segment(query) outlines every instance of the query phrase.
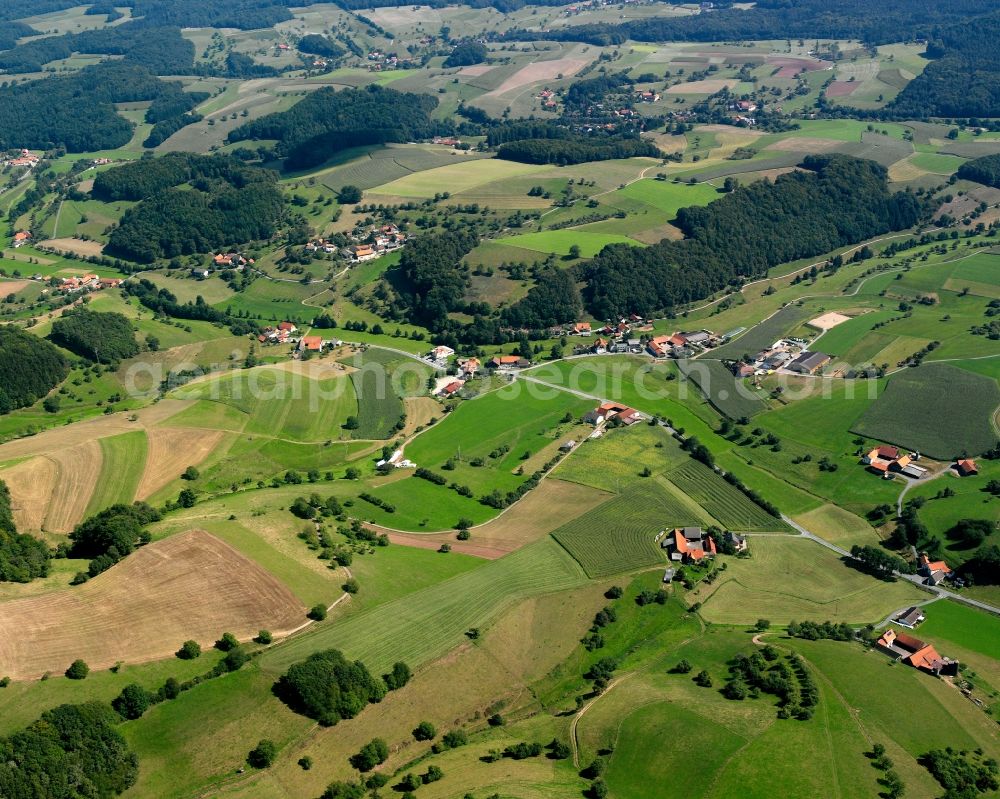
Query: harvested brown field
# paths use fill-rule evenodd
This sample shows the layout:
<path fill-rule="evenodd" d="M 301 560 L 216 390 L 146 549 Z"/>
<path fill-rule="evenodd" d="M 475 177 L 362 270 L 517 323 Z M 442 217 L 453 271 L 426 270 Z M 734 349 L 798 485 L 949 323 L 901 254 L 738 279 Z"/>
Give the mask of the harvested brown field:
<path fill-rule="evenodd" d="M 457 74 L 465 76 L 477 77 L 487 73 L 494 69 L 495 66 L 484 64 L 463 67 Z"/>
<path fill-rule="evenodd" d="M 417 427 L 426 426 L 432 418 L 439 417 L 442 412 L 442 406 L 435 400 L 427 395 L 417 397 L 407 397 L 403 399 L 407 422 L 405 428 L 402 432 L 404 436 L 412 435 Z"/>
<path fill-rule="evenodd" d="M 483 96 L 497 96 L 543 81 L 556 79 L 559 75 L 568 76 L 573 75 L 588 63 L 586 59 L 576 58 L 563 58 L 554 60 L 537 62 L 525 66 L 509 77 L 500 86 Z"/>
<path fill-rule="evenodd" d="M 15 523 L 20 532 L 40 532 L 44 524 L 46 510 L 49 506 L 51 495 L 58 476 L 58 468 L 54 462 L 44 457 L 39 456 L 20 463 L 0 472 L 0 477 L 7 485 L 10 492 Z"/>
<path fill-rule="evenodd" d="M 70 448 L 50 452 L 47 457 L 56 467 L 57 474 L 51 491 L 43 528 L 51 532 L 69 533 L 83 518 L 101 473 L 103 462 L 102 451 L 98 440 L 94 439 Z"/>
<path fill-rule="evenodd" d="M 493 520 L 469 529 L 472 537 L 467 541 L 457 541 L 454 532 L 426 533 L 407 533 L 376 525 L 368 525 L 377 531 L 387 533 L 393 543 L 427 549 L 436 549 L 443 543 L 449 543 L 454 551 L 489 559 L 497 559 L 541 538 L 560 526 L 580 516 L 608 499 L 612 495 L 598 489 L 549 477 L 519 501 Z"/>
<path fill-rule="evenodd" d="M 71 238 L 46 239 L 39 243 L 39 247 L 43 249 L 47 249 L 63 253 L 71 253 L 85 257 L 92 256 L 100 256 L 103 252 L 104 246 L 101 242 L 92 240 L 88 241 Z"/>
<path fill-rule="evenodd" d="M 833 66 L 831 62 L 820 60 L 778 56 L 768 56 L 765 62 L 780 68 L 773 77 L 795 78 L 801 71 L 815 71 L 828 69 Z"/>
<path fill-rule="evenodd" d="M 17 679 L 35 678 L 47 672 L 62 673 L 74 659 L 81 658 L 92 668 L 107 668 L 119 661 L 133 663 L 171 657 L 183 641 L 191 638 L 208 647 L 225 630 L 246 641 L 264 627 L 279 636 L 301 624 L 305 609 L 286 586 L 246 557 L 205 531 L 194 530 L 145 546 L 108 571 L 80 587 L 4 603 L 0 621 L 0 672 Z"/>
<path fill-rule="evenodd" d="M 172 481 L 178 478 L 187 467 L 200 465 L 216 447 L 223 436 L 223 432 L 179 427 L 157 427 L 147 431 L 148 448 L 145 468 L 135 495 L 135 500 L 145 500 Z"/>
<path fill-rule="evenodd" d="M 666 94 L 713 94 L 725 88 L 732 89 L 738 84 L 738 80 L 734 79 L 728 79 L 718 78 L 716 79 L 706 79 L 680 83 L 672 86 L 666 90 Z"/>
<path fill-rule="evenodd" d="M 831 139 L 808 137 L 791 136 L 780 140 L 768 145 L 766 150 L 773 150 L 785 152 L 798 152 L 819 153 L 834 150 L 843 145 L 843 142 Z"/>
<path fill-rule="evenodd" d="M 59 451 L 72 447 L 83 441 L 88 441 L 154 426 L 189 407 L 193 403 L 185 400 L 164 399 L 150 406 L 136 411 L 117 413 L 80 421 L 70 425 L 53 428 L 29 437 L 13 440 L 0 445 L 0 462 Z M 138 417 L 133 423 L 127 420 L 133 413 Z"/>
<path fill-rule="evenodd" d="M 857 81 L 835 81 L 826 88 L 826 93 L 828 97 L 839 97 L 850 96 L 861 83 Z"/>
<path fill-rule="evenodd" d="M 489 522 L 471 529 L 471 541 L 510 552 L 541 538 L 550 532 L 580 516 L 608 499 L 610 495 L 598 489 L 549 477 L 508 510 Z"/>
<path fill-rule="evenodd" d="M 27 280 L 0 280 L 0 295 L 18 294 L 33 283 L 33 281 Z"/>

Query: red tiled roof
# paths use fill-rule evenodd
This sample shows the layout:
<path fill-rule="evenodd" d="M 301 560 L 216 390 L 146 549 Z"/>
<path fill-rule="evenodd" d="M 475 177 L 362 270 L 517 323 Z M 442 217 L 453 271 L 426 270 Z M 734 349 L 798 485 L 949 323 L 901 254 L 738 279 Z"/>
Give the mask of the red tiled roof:
<path fill-rule="evenodd" d="M 322 338 L 319 336 L 306 336 L 302 338 L 302 344 L 305 349 L 316 351 L 322 349 Z"/>
<path fill-rule="evenodd" d="M 912 666 L 929 670 L 933 670 L 941 664 L 943 660 L 932 645 L 925 645 L 903 660 L 910 662 Z M 898 635 L 897 640 L 902 637 Z"/>
<path fill-rule="evenodd" d="M 886 445 L 881 445 L 877 447 L 877 452 L 879 457 L 889 460 L 894 460 L 899 457 L 899 451 L 897 447 Z"/>

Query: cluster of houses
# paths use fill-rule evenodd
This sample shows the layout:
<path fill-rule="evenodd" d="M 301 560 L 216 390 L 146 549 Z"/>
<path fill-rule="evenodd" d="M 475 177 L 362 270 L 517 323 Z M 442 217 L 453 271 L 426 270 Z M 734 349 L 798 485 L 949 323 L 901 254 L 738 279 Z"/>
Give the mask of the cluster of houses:
<path fill-rule="evenodd" d="M 292 337 L 298 330 L 295 324 L 288 321 L 281 321 L 276 327 L 268 326 L 263 329 L 262 333 L 258 335 L 258 341 L 263 344 L 283 344 L 292 342 Z"/>
<path fill-rule="evenodd" d="M 929 471 L 915 462 L 921 459 L 920 453 L 916 452 L 902 453 L 897 447 L 889 445 L 880 445 L 873 448 L 862 457 L 862 461 L 870 471 L 879 475 L 886 479 L 890 479 L 897 473 L 913 479 L 923 479 Z"/>
<path fill-rule="evenodd" d="M 729 105 L 729 109 L 735 112 L 733 120 L 737 126 L 746 127 L 754 127 L 756 124 L 756 120 L 753 114 L 757 111 L 759 106 L 756 102 L 748 100 L 738 100 L 733 102 Z"/>
<path fill-rule="evenodd" d="M 21 149 L 19 155 L 14 156 L 6 155 L 2 162 L 3 166 L 15 168 L 35 168 L 42 158 L 38 155 L 33 153 L 26 149 Z"/>
<path fill-rule="evenodd" d="M 661 95 L 651 90 L 636 90 L 636 99 L 638 102 L 653 103 L 657 102 L 661 99 Z"/>
<path fill-rule="evenodd" d="M 62 278 L 59 285 L 60 289 L 67 293 L 73 293 L 81 291 L 94 291 L 109 288 L 118 288 L 124 280 L 120 278 L 101 278 L 94 274 L 87 274 L 82 276 L 74 276 Z"/>
<path fill-rule="evenodd" d="M 574 348 L 574 354 L 640 354 L 644 352 L 657 359 L 670 358 L 689 358 L 700 352 L 719 345 L 724 339 L 707 330 L 683 332 L 676 331 L 669 335 L 648 336 L 644 335 L 652 331 L 652 325 L 638 315 L 633 314 L 627 319 L 623 319 L 594 330 L 589 322 L 578 322 L 566 328 L 554 330 L 554 334 L 566 334 L 584 337 L 597 336 L 592 344 L 578 345 Z"/>
<path fill-rule="evenodd" d="M 384 70 L 392 70 L 396 69 L 407 68 L 415 64 L 412 58 L 400 58 L 394 53 L 385 53 L 373 50 L 367 54 L 368 66 L 369 71 L 376 72 L 380 72 Z"/>
<path fill-rule="evenodd" d="M 831 356 L 823 353 L 807 350 L 808 342 L 802 339 L 789 338 L 776 341 L 769 347 L 754 354 L 749 359 L 733 362 L 730 367 L 737 378 L 767 375 L 782 371 L 806 375 L 816 375 L 831 361 Z"/>
<path fill-rule="evenodd" d="M 32 234 L 28 231 L 17 231 L 12 238 L 12 244 L 15 249 L 31 242 Z"/>
<path fill-rule="evenodd" d="M 689 358 L 699 352 L 716 345 L 718 341 L 710 332 L 702 330 L 691 332 L 675 332 L 670 335 L 664 335 L 653 337 L 647 341 L 646 348 L 647 352 L 655 358 Z"/>
<path fill-rule="evenodd" d="M 368 230 L 361 234 L 352 236 L 354 243 L 340 250 L 341 255 L 353 263 L 359 263 L 369 261 L 388 253 L 402 248 L 408 237 L 394 224 L 389 223 Z M 319 238 L 309 241 L 305 246 L 305 251 L 309 253 L 323 252 L 329 254 L 337 253 L 338 249 L 336 244 L 324 238 Z"/>
<path fill-rule="evenodd" d="M 547 110 L 554 110 L 559 106 L 555 99 L 555 94 L 552 90 L 545 88 L 537 95 L 537 99 L 541 100 L 543 108 Z"/>
<path fill-rule="evenodd" d="M 432 140 L 433 144 L 453 147 L 457 147 L 461 145 L 461 140 L 457 138 L 448 136 L 435 136 Z"/>
<path fill-rule="evenodd" d="M 933 646 L 919 639 L 904 633 L 897 633 L 893 628 L 888 628 L 877 641 L 878 649 L 896 660 L 935 676 L 958 676 L 959 665 L 957 661 L 941 656 Z"/>
<path fill-rule="evenodd" d="M 243 254 L 235 252 L 228 252 L 224 253 L 219 253 L 214 255 L 210 264 L 208 267 L 195 267 L 191 269 L 191 276 L 200 280 L 206 279 L 210 277 L 214 271 L 230 269 L 241 272 L 248 266 L 255 263 L 254 259 L 245 257 Z"/>

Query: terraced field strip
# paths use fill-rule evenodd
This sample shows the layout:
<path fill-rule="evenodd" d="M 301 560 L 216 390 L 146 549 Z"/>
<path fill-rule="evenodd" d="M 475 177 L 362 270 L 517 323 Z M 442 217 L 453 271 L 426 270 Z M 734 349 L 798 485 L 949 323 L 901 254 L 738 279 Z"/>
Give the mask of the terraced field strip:
<path fill-rule="evenodd" d="M 401 659 L 414 669 L 460 644 L 469 628 L 485 626 L 518 601 L 531 596 L 570 589 L 587 582 L 583 569 L 554 541 L 547 538 L 503 558 L 488 562 L 479 568 L 367 611 L 311 629 L 263 655 L 260 661 L 265 669 L 279 671 L 315 652 L 330 648 L 339 648 L 349 657 L 363 660 L 374 673 L 380 673 Z"/>
<path fill-rule="evenodd" d="M 712 469 L 697 461 L 692 460 L 666 473 L 666 477 L 685 494 L 693 499 L 726 528 L 753 532 L 768 531 L 788 531 L 788 526 L 782 521 L 772 516 Z"/>
<path fill-rule="evenodd" d="M 102 455 L 102 466 L 100 474 L 86 510 L 87 517 L 105 508 L 118 503 L 132 503 L 145 467 L 147 455 L 147 439 L 144 431 L 136 431 L 121 435 L 99 439 Z"/>
<path fill-rule="evenodd" d="M 680 526 L 704 524 L 707 518 L 698 513 L 653 478 L 636 478 L 636 482 L 618 496 L 603 503 L 596 508 L 555 530 L 552 535 L 580 564 L 589 575 L 595 578 L 622 573 L 665 562 L 661 549 L 654 539 L 661 530 Z"/>

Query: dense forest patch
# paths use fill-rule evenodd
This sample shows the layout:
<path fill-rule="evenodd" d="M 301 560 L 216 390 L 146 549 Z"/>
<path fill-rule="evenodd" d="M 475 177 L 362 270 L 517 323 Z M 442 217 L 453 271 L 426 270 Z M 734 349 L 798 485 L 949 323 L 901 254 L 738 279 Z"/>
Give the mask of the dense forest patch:
<path fill-rule="evenodd" d="M 109 797 L 120 794 L 135 783 L 138 773 L 138 760 L 117 728 L 120 717 L 107 705 L 96 701 L 78 705 L 61 705 L 42 714 L 40 719 L 28 727 L 0 740 L 0 795 L 15 797 L 51 797 L 55 799 L 84 796 Z"/>
<path fill-rule="evenodd" d="M 143 263 L 188 254 L 208 252 L 223 247 L 272 237 L 284 216 L 284 198 L 277 184 L 277 175 L 272 171 L 245 165 L 232 157 L 177 155 L 151 161 L 143 161 L 110 170 L 95 178 L 95 193 L 106 199 L 141 199 L 138 204 L 127 211 L 109 238 L 107 253 Z"/>
<path fill-rule="evenodd" d="M 360 89 L 346 89 L 338 91 L 328 87 L 314 92 L 287 111 L 270 114 L 237 127 L 228 137 L 231 142 L 253 139 L 277 139 L 276 155 L 286 160 L 286 168 L 301 169 L 317 165 L 342 149 L 367 144 L 380 144 L 426 138 L 439 132 L 451 132 L 451 124 L 431 120 L 430 116 L 438 101 L 431 96 L 400 92 L 375 85 Z"/>
<path fill-rule="evenodd" d="M 930 117 L 1000 117 L 1000 13 L 990 16 L 936 30 L 928 43 L 926 55 L 934 59 L 898 96 L 885 110 L 896 117 L 914 119 Z"/>
<path fill-rule="evenodd" d="M 985 156 L 963 163 L 956 173 L 958 178 L 973 181 L 996 188 L 1000 188 L 1000 155 Z"/>
<path fill-rule="evenodd" d="M 114 312 L 97 312 L 85 307 L 67 311 L 54 322 L 50 336 L 53 342 L 88 360 L 106 364 L 115 363 L 138 354 L 139 349 L 131 323 L 124 315 Z"/>
<path fill-rule="evenodd" d="M 61 382 L 66 376 L 68 369 L 66 362 L 61 353 L 49 343 L 17 328 L 5 325 L 0 328 L 0 414 L 8 413 L 15 409 L 31 405 Z"/>
<path fill-rule="evenodd" d="M 74 74 L 0 87 L 0 149 L 65 147 L 68 152 L 84 152 L 121 147 L 129 142 L 133 134 L 133 124 L 116 112 L 114 104 L 153 100 L 146 120 L 155 123 L 182 115 L 199 96 L 184 93 L 179 83 L 163 81 L 143 67 L 123 62 L 107 62 L 83 69 Z"/>
<path fill-rule="evenodd" d="M 773 266 L 830 251 L 838 247 L 915 224 L 921 213 L 920 201 L 911 193 L 889 193 L 886 169 L 874 162 L 841 155 L 807 157 L 802 164 L 807 169 L 779 176 L 774 183 L 764 181 L 742 187 L 707 206 L 680 208 L 676 224 L 685 234 L 685 241 L 663 241 L 647 249 L 611 244 L 582 269 L 588 282 L 584 295 L 589 309 L 598 318 L 610 318 L 626 313 L 652 313 L 707 297 L 731 282 L 761 275 Z"/>

